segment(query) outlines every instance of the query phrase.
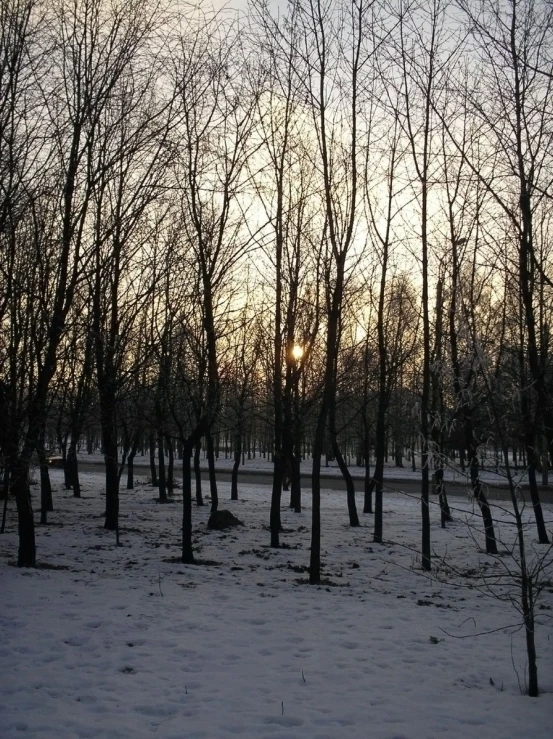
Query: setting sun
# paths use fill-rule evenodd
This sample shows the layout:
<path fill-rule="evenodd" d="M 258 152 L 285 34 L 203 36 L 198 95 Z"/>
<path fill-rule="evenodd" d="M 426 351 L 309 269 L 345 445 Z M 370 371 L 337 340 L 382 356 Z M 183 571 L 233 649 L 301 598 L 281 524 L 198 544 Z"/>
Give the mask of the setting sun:
<path fill-rule="evenodd" d="M 297 361 L 301 359 L 303 357 L 304 351 L 303 347 L 299 345 L 294 345 L 293 349 L 292 350 L 292 354 L 293 358 Z"/>

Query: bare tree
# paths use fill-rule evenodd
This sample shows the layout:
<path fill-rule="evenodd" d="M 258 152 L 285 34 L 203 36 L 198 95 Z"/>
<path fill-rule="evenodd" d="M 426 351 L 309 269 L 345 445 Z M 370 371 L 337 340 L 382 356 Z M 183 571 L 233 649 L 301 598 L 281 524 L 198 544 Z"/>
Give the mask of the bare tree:
<path fill-rule="evenodd" d="M 88 204 L 87 189 L 76 175 L 82 168 L 90 138 L 85 122 L 94 104 L 93 96 L 87 97 L 81 87 L 63 84 L 70 81 L 66 74 L 73 61 L 79 63 L 77 49 L 73 59 L 64 44 L 63 30 L 72 11 L 60 3 L 52 12 L 62 28 L 59 38 L 52 38 L 51 28 L 60 26 L 44 22 L 42 16 L 30 13 L 31 3 L 27 16 L 36 20 L 42 33 L 41 50 L 48 53 L 49 74 L 44 76 L 41 64 L 45 61 L 32 52 L 23 56 L 30 61 L 30 70 L 35 76 L 33 119 L 41 121 L 44 127 L 42 157 L 35 160 L 42 171 L 50 163 L 57 171 L 52 170 L 49 185 L 50 209 L 44 208 L 35 222 L 33 245 L 39 265 L 48 266 L 48 299 L 44 301 L 39 316 L 41 321 L 40 334 L 43 339 L 35 348 L 36 371 L 25 377 L 27 401 L 25 426 L 17 456 L 12 467 L 12 479 L 18 510 L 19 542 L 19 566 L 34 566 L 36 553 L 33 514 L 28 483 L 28 473 L 31 456 L 38 443 L 44 422 L 48 388 L 55 371 L 58 349 L 81 269 L 83 230 Z M 59 231 L 53 239 L 44 215 L 56 210 L 51 222 Z M 36 178 L 39 171 L 32 171 Z"/>
<path fill-rule="evenodd" d="M 550 104 L 553 78 L 539 72 L 549 53 L 553 19 L 550 3 L 542 2 L 501 2 L 493 6 L 478 1 L 462 0 L 459 4 L 465 14 L 469 30 L 476 44 L 473 66 L 475 73 L 466 95 L 473 115 L 479 124 L 481 134 L 497 154 L 483 164 L 472 153 L 463 150 L 456 129 L 449 125 L 448 132 L 458 151 L 509 221 L 517 236 L 518 278 L 525 325 L 524 354 L 533 381 L 525 390 L 526 432 L 525 444 L 529 483 L 540 541 L 548 543 L 536 480 L 538 430 L 542 422 L 550 450 L 553 442 L 553 400 L 546 370 L 549 355 L 545 326 L 541 325 L 536 310 L 541 277 L 551 286 L 551 279 L 542 261 L 534 221 L 536 213 L 545 198 L 551 200 L 551 154 L 553 147 Z"/>
<path fill-rule="evenodd" d="M 355 250 L 355 227 L 359 198 L 359 176 L 362 160 L 360 141 L 363 135 L 361 111 L 367 89 L 369 61 L 371 57 L 374 25 L 373 4 L 357 0 L 349 6 L 326 2 L 312 2 L 297 5 L 300 15 L 302 64 L 299 69 L 304 85 L 304 91 L 312 116 L 312 121 L 318 149 L 316 165 L 321 177 L 324 214 L 324 271 L 327 289 L 323 391 L 314 434 L 312 476 L 312 529 L 309 583 L 320 583 L 321 561 L 320 513 L 320 470 L 329 411 L 335 401 L 336 383 L 335 368 L 339 342 L 340 319 L 348 273 Z"/>
<path fill-rule="evenodd" d="M 433 109 L 439 105 L 437 93 L 446 60 L 441 58 L 446 32 L 447 5 L 440 0 L 434 0 L 429 7 L 416 6 L 399 17 L 399 42 L 401 83 L 398 113 L 410 149 L 419 208 L 420 242 L 420 262 L 422 275 L 421 304 L 423 344 L 422 369 L 422 385 L 420 407 L 421 460 L 422 476 L 421 501 L 422 525 L 422 567 L 426 570 L 431 570 L 430 516 L 429 512 L 430 464 L 429 446 L 430 441 L 431 373 L 431 329 L 429 303 L 430 270 L 431 258 L 430 203 L 431 191 L 437 168 L 435 153 L 436 116 Z M 455 53 L 454 37 L 450 41 L 453 47 L 446 56 L 449 64 Z"/>
<path fill-rule="evenodd" d="M 182 36 L 173 56 L 173 72 L 181 116 L 179 181 L 185 248 L 192 249 L 195 256 L 202 294 L 203 329 L 205 334 L 207 366 L 206 407 L 205 414 L 209 420 L 206 437 L 212 504 L 212 511 L 217 511 L 218 497 L 215 473 L 215 451 L 212 431 L 216 422 L 220 405 L 220 385 L 217 344 L 217 311 L 233 271 L 251 246 L 251 240 L 245 231 L 243 205 L 236 200 L 244 186 L 245 164 L 252 151 L 252 132 L 255 102 L 246 85 L 244 75 L 247 63 L 237 35 L 218 18 L 201 18 L 194 34 Z"/>
<path fill-rule="evenodd" d="M 260 326 L 247 301 L 238 318 L 238 325 L 231 335 L 232 343 L 230 363 L 232 368 L 226 381 L 227 389 L 227 410 L 232 436 L 232 442 L 234 459 L 231 478 L 231 500 L 238 500 L 238 473 L 242 457 L 245 441 L 246 431 L 249 424 L 248 413 L 251 409 L 251 399 L 254 392 L 255 376 L 262 344 L 259 340 Z"/>
<path fill-rule="evenodd" d="M 173 98 L 160 95 L 156 91 L 163 67 L 163 49 L 153 47 L 152 39 L 158 20 L 157 15 L 138 4 L 130 15 L 114 16 L 120 22 L 106 27 L 104 43 L 117 44 L 119 68 L 116 79 L 111 79 L 97 122 L 97 128 L 89 160 L 93 175 L 91 198 L 93 208 L 91 293 L 92 299 L 94 350 L 106 475 L 106 529 L 118 529 L 118 496 L 120 473 L 118 462 L 116 409 L 126 342 L 151 293 L 152 281 L 145 263 L 148 243 L 154 241 L 159 219 L 163 218 L 163 206 L 155 212 L 151 206 L 164 193 L 163 178 L 173 159 L 172 148 L 168 145 L 170 129 L 174 123 Z M 103 30 L 92 27 L 90 31 L 95 36 L 90 42 L 93 51 Z M 122 38 L 113 35 L 118 28 L 124 29 Z"/>
<path fill-rule="evenodd" d="M 298 382 L 318 329 L 319 269 L 313 246 L 314 196 L 316 184 L 310 157 L 313 152 L 309 124 L 306 120 L 302 86 L 297 77 L 297 66 L 301 63 L 300 42 L 302 30 L 299 4 L 292 4 L 283 17 L 273 17 L 266 3 L 254 3 L 254 40 L 261 45 L 262 92 L 257 103 L 258 131 L 262 144 L 259 154 L 260 163 L 255 181 L 256 190 L 266 221 L 264 250 L 271 268 L 271 281 L 274 285 L 274 317 L 272 321 L 273 348 L 270 375 L 272 384 L 274 427 L 274 464 L 270 519 L 271 546 L 279 547 L 281 490 L 292 482 L 291 503 L 296 510 L 302 509 L 297 442 L 298 426 Z M 315 312 L 306 309 L 304 300 L 309 296 Z"/>
<path fill-rule="evenodd" d="M 380 266 L 380 277 L 376 321 L 378 360 L 378 399 L 375 434 L 376 456 L 373 477 L 375 491 L 374 524 L 374 542 L 382 543 L 383 523 L 383 479 L 386 437 L 386 415 L 390 399 L 392 374 L 390 374 L 389 339 L 386 329 L 386 301 L 389 267 L 394 238 L 393 228 L 394 212 L 394 199 L 397 159 L 401 155 L 398 151 L 398 119 L 396 114 L 390 140 L 386 135 L 384 145 L 389 152 L 384 151 L 383 155 L 388 161 L 385 184 L 386 190 L 386 199 L 384 204 L 383 227 L 380 223 L 378 203 L 374 202 L 375 195 L 369 191 L 365 195 L 372 228 L 370 233 L 374 242 L 373 247 L 379 256 Z M 368 175 L 371 147 L 367 149 L 366 167 L 367 173 L 365 179 L 367 191 L 371 181 Z"/>

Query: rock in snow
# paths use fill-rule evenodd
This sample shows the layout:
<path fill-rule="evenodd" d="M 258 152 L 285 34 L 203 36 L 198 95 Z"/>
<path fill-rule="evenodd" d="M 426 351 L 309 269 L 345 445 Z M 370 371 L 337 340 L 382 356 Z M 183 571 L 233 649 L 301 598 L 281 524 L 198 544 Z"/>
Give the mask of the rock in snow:
<path fill-rule="evenodd" d="M 207 524 L 209 529 L 221 530 L 238 526 L 243 526 L 244 524 L 228 510 L 219 510 L 211 514 Z"/>

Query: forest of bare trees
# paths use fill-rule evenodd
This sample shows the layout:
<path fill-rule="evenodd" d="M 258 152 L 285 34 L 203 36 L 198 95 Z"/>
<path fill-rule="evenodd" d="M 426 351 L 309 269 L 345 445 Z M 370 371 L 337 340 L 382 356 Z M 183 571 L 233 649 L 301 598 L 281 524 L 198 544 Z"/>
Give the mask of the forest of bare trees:
<path fill-rule="evenodd" d="M 245 454 L 263 454 L 274 463 L 272 495 L 266 507 L 271 547 L 282 546 L 281 506 L 302 510 L 301 460 L 309 460 L 312 472 L 305 486 L 312 510 L 309 580 L 321 582 L 321 470 L 326 456 L 337 462 L 348 489 L 344 504 L 350 526 L 369 525 L 375 544 L 386 539 L 384 461 L 411 466 L 420 474 L 421 567 L 432 570 L 429 496 L 437 492 L 445 528 L 450 518 L 443 470 L 452 465 L 465 472 L 482 517 L 483 546 L 490 555 L 498 552 L 492 511 L 480 475 L 482 462 L 502 470 L 509 484 L 519 533 L 523 612 L 528 640 L 533 638 L 532 582 L 525 564 L 524 534 L 512 472 L 524 470 L 538 541 L 550 543 L 539 498 L 553 460 L 553 5 L 545 0 L 434 0 L 430 2 L 297 0 L 282 4 L 252 0 L 245 12 L 138 0 L 4 0 L 0 6 L 0 442 L 3 511 L 17 508 L 20 567 L 36 563 L 35 523 L 46 524 L 56 502 L 49 481 L 48 455 L 62 456 L 66 487 L 79 497 L 79 454 L 100 449 L 105 461 L 105 527 L 119 534 L 119 485 L 133 486 L 133 460 L 139 452 L 152 455 L 151 479 L 162 502 L 171 498 L 176 475 L 182 478 L 182 562 L 193 563 L 193 503 L 204 505 L 199 456 L 208 459 L 210 509 L 218 509 L 216 456 L 234 457 L 232 496 L 239 496 L 238 471 Z M 364 475 L 362 512 L 357 510 L 353 465 Z M 40 494 L 30 487 L 30 467 L 40 466 Z M 530 673 L 529 693 L 537 695 L 537 674 Z M 284 501 L 283 482 L 292 488 Z"/>

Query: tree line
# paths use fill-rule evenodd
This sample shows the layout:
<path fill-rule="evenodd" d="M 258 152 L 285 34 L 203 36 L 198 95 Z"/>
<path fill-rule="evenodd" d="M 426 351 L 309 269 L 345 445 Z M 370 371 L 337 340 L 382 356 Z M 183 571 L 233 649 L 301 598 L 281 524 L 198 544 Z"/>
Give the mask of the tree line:
<path fill-rule="evenodd" d="M 67 485 L 79 496 L 77 451 L 88 434 L 100 436 L 106 475 L 106 528 L 118 531 L 120 478 L 141 448 L 157 449 L 160 499 L 171 493 L 175 452 L 183 459 L 183 562 L 192 562 L 192 465 L 196 472 L 196 503 L 202 503 L 199 461 L 202 446 L 207 455 L 212 509 L 218 506 L 215 459 L 220 438 L 235 456 L 232 495 L 237 497 L 237 471 L 248 439 L 270 454 L 274 467 L 270 514 L 270 546 L 280 547 L 282 483 L 290 477 L 292 507 L 301 511 L 300 459 L 311 459 L 312 519 L 310 583 L 320 582 L 320 472 L 325 453 L 335 459 L 346 481 L 349 524 L 360 525 L 349 456 L 365 467 L 363 513 L 374 513 L 374 540 L 383 541 L 383 468 L 390 444 L 400 466 L 406 453 L 421 472 L 421 558 L 423 569 L 431 570 L 429 501 L 432 488 L 439 496 L 443 527 L 450 518 L 442 471 L 453 457 L 466 471 L 483 519 L 486 551 L 497 552 L 492 512 L 480 479 L 480 451 L 490 444 L 511 483 L 513 469 L 524 468 L 540 543 L 549 541 L 539 499 L 539 472 L 546 481 L 553 454 L 553 372 L 551 368 L 553 136 L 553 6 L 543 0 L 435 0 L 431 2 L 295 0 L 280 8 L 255 0 L 243 14 L 147 0 L 5 0 L 0 9 L 0 388 L 3 498 L 16 497 L 19 533 L 19 565 L 33 567 L 37 551 L 28 471 L 36 454 L 41 467 L 41 522 L 52 507 L 46 455 L 52 439 L 63 454 Z"/>

